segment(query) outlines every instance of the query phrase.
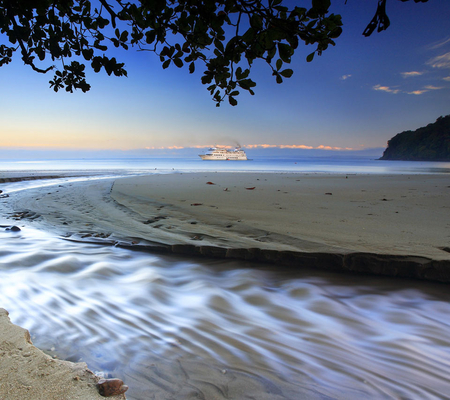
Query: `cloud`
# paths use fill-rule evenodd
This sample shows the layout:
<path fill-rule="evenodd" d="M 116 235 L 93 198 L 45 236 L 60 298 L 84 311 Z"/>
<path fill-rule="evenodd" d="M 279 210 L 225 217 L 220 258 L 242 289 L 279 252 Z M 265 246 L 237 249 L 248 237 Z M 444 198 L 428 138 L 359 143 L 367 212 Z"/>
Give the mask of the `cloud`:
<path fill-rule="evenodd" d="M 401 72 L 402 77 L 405 78 L 413 77 L 422 75 L 423 73 L 424 72 L 415 71 L 411 71 L 409 72 Z"/>
<path fill-rule="evenodd" d="M 340 80 L 345 80 L 351 77 L 352 75 L 350 74 L 346 74 L 348 75 L 344 75 L 340 77 Z"/>
<path fill-rule="evenodd" d="M 327 146 L 325 145 L 313 146 L 294 144 L 261 144 L 246 144 L 241 147 L 248 149 L 267 149 L 271 148 L 284 149 L 289 149 L 312 150 L 316 149 L 323 150 L 355 150 L 354 148 L 344 147 L 346 148 L 340 147 Z M 184 147 L 180 146 L 171 146 L 149 147 L 145 147 L 146 150 L 171 150 L 194 149 L 204 149 L 211 148 L 211 145 L 196 145 L 194 146 L 188 146 Z M 222 145 L 217 147 L 229 149 L 233 149 L 235 147 L 233 146 Z"/>
<path fill-rule="evenodd" d="M 417 90 L 410 92 L 405 92 L 408 94 L 416 95 L 420 95 L 429 91 L 424 89 L 422 90 Z"/>
<path fill-rule="evenodd" d="M 429 47 L 431 50 L 439 48 L 447 44 L 448 43 L 450 43 L 450 38 L 446 39 L 444 39 L 441 41 L 434 44 Z"/>
<path fill-rule="evenodd" d="M 399 89 L 393 89 L 387 86 L 377 85 L 376 85 L 372 88 L 377 91 L 383 91 L 389 93 L 397 94 L 400 93 L 404 93 L 416 95 L 420 95 L 427 92 L 431 90 L 437 90 L 444 89 L 444 87 L 440 86 L 440 87 L 432 85 L 428 85 L 420 89 L 412 91 L 403 91 Z M 444 78 L 445 80 L 449 80 L 450 82 L 450 77 L 448 77 L 449 79 Z"/>
<path fill-rule="evenodd" d="M 387 86 L 383 86 L 378 84 L 378 85 L 373 86 L 373 90 L 380 91 L 382 91 L 390 93 L 396 94 L 401 92 L 400 89 L 393 89 Z"/>
<path fill-rule="evenodd" d="M 320 145 L 314 149 L 331 150 L 355 150 L 352 148 L 346 148 L 336 147 Z"/>
<path fill-rule="evenodd" d="M 315 148 L 311 146 L 301 145 L 282 145 L 264 144 L 247 144 L 243 146 L 246 148 L 281 148 L 300 149 L 313 149 Z"/>
<path fill-rule="evenodd" d="M 443 87 L 439 87 L 431 85 L 428 85 L 423 88 L 424 89 L 417 90 L 410 92 L 406 92 L 407 94 L 420 95 L 427 92 L 431 90 L 438 90 L 443 89 Z"/>
<path fill-rule="evenodd" d="M 259 149 L 257 148 L 264 149 L 270 148 L 287 149 L 303 149 L 310 150 L 314 149 L 325 150 L 355 150 L 354 148 L 344 147 L 346 148 L 340 147 L 335 147 L 331 146 L 321 145 L 314 147 L 315 146 L 299 145 L 293 145 L 261 144 L 246 144 L 242 146 L 247 149 Z"/>
<path fill-rule="evenodd" d="M 450 76 L 446 76 L 448 77 L 444 77 L 443 80 L 445 81 L 449 81 L 450 83 Z"/>
<path fill-rule="evenodd" d="M 448 52 L 442 55 L 438 56 L 437 56 L 427 61 L 427 64 L 432 66 L 434 68 L 450 68 L 450 52 Z"/>

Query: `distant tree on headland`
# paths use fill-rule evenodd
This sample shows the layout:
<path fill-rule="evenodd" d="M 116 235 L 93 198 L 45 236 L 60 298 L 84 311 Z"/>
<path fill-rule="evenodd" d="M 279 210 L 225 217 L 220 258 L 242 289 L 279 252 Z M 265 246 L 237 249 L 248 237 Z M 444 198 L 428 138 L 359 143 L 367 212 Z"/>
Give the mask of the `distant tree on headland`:
<path fill-rule="evenodd" d="M 414 131 L 405 131 L 398 134 L 388 141 L 388 145 L 380 160 L 398 160 L 421 161 L 450 161 L 450 115 L 447 116 L 438 118 L 435 123 L 431 123 L 425 127 L 420 128 Z"/>
<path fill-rule="evenodd" d="M 89 63 L 95 72 L 104 69 L 108 75 L 126 76 L 125 64 L 105 54 L 110 45 L 128 50 L 130 46 L 155 53 L 159 58 L 164 69 L 172 64 L 179 68 L 186 66 L 192 74 L 198 65 L 203 63 L 206 68 L 201 79 L 218 105 L 226 98 L 232 106 L 238 104 L 235 98 L 241 89 L 253 95 L 256 84 L 249 76 L 253 62 L 258 59 L 268 63 L 270 72 L 279 84 L 293 75 L 292 69 L 286 68 L 300 42 L 316 47 L 306 58 L 308 62 L 328 48 L 342 32 L 341 16 L 329 13 L 331 0 L 305 0 L 309 8 L 294 6 L 286 0 L 223 0 L 215 1 L 183 0 L 143 0 L 130 2 L 121 0 L 0 0 L 0 40 L 6 39 L 7 44 L 0 44 L 0 66 L 8 64 L 16 52 L 21 54 L 23 62 L 39 73 L 55 72 L 50 84 L 54 90 L 64 89 L 69 92 L 80 88 L 84 93 L 91 88 L 85 78 L 85 63 Z M 386 12 L 386 0 L 378 0 L 375 16 L 362 34 L 368 36 L 376 29 L 380 31 L 390 26 Z M 56 61 L 62 66 L 58 69 L 52 64 Z M 65 60 L 75 58 L 70 64 Z M 417 3 L 429 0 L 413 0 Z"/>

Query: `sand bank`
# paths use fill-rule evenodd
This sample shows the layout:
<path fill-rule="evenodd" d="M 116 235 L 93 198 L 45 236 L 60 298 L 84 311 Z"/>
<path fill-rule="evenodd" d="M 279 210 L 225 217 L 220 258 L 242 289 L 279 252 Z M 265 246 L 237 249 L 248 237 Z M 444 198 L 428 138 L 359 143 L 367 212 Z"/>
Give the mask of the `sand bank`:
<path fill-rule="evenodd" d="M 85 363 L 75 363 L 54 359 L 32 345 L 29 331 L 11 323 L 6 310 L 0 308 L 0 399 L 15 400 L 31 399 L 36 400 L 84 400 L 105 399 L 99 393 L 97 387 L 98 378 L 88 369 Z M 126 399 L 124 395 L 108 397 L 115 400 Z"/>
<path fill-rule="evenodd" d="M 170 244 L 179 243 L 184 244 L 171 250 L 185 252 L 191 247 L 191 252 L 222 257 L 239 258 L 297 266 L 304 266 L 417 278 L 450 281 L 450 189 L 448 177 L 443 175 L 331 175 L 198 173 L 165 175 L 117 179 L 110 195 L 119 203 L 135 213 L 135 217 L 148 227 L 146 239 L 162 238 Z"/>
<path fill-rule="evenodd" d="M 450 255 L 441 249 L 450 245 L 450 179 L 446 176 L 391 176 L 365 175 L 346 176 L 282 174 L 231 174 L 227 173 L 199 174 L 162 175 L 117 179 L 113 187 L 112 198 L 150 221 L 149 227 L 185 236 L 189 244 L 200 240 L 206 243 L 234 247 L 254 247 L 300 251 L 309 251 L 321 249 L 369 252 L 384 254 L 415 255 L 448 260 Z M 156 223 L 151 220 L 166 217 Z"/>
<path fill-rule="evenodd" d="M 262 173 L 184 173 L 180 174 L 163 174 L 67 183 L 18 193 L 5 200 L 5 205 L 10 207 L 9 220 L 29 220 L 63 236 L 77 240 L 94 240 L 126 246 L 148 247 L 154 250 L 184 254 L 253 260 L 299 267 L 303 266 L 445 281 L 450 281 L 450 179 L 445 175 L 341 175 Z"/>

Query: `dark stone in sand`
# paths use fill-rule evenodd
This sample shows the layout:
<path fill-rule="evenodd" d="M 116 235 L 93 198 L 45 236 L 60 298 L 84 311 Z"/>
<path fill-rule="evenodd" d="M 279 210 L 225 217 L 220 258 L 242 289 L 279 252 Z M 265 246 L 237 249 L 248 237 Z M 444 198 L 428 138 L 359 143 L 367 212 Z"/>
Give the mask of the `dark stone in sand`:
<path fill-rule="evenodd" d="M 128 386 L 124 385 L 123 381 L 119 379 L 101 379 L 97 384 L 98 389 L 100 394 L 101 395 L 105 397 L 109 397 L 122 394 L 126 392 L 128 390 Z"/>
<path fill-rule="evenodd" d="M 157 216 L 153 218 L 143 222 L 145 224 L 151 224 L 160 220 L 168 218 L 165 216 Z"/>

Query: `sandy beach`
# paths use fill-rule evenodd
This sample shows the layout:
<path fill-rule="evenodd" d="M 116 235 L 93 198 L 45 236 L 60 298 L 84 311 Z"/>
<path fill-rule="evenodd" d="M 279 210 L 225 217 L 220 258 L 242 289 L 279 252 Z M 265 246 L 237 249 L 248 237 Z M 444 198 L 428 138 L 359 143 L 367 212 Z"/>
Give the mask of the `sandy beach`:
<path fill-rule="evenodd" d="M 156 226 L 166 234 L 181 242 L 194 244 L 198 241 L 205 245 L 221 245 L 225 247 L 249 247 L 298 251 L 322 251 L 369 252 L 382 254 L 413 255 L 445 260 L 450 259 L 449 253 L 442 250 L 450 244 L 450 222 L 448 218 L 450 207 L 450 182 L 447 176 L 392 176 L 265 174 L 199 174 L 184 174 L 157 175 L 116 180 L 111 193 L 112 198 L 148 221 L 152 232 Z M 156 218 L 166 217 L 152 222 Z"/>
<path fill-rule="evenodd" d="M 100 243 L 188 255 L 243 259 L 273 263 L 296 268 L 309 267 L 435 280 L 445 282 L 450 281 L 450 181 L 446 175 L 338 175 L 271 173 L 182 173 L 86 180 L 49 181 L 48 186 L 8 192 L 8 188 L 2 185 L 1 214 L 3 226 L 14 225 L 24 230 L 28 225 L 49 231 L 70 240 Z M 100 397 L 89 373 L 79 381 L 71 375 L 81 376 L 86 367 L 52 360 L 23 339 L 26 335 L 21 328 L 13 327 L 3 312 L 1 323 L 2 352 L 9 355 L 2 358 L 2 371 L 9 370 L 8 377 L 1 380 L 0 398 L 10 399 L 19 398 L 65 399 L 53 389 L 60 378 L 53 374 L 54 364 L 59 372 L 68 367 L 67 380 L 72 398 L 94 399 Z M 8 397 L 20 382 L 24 390 L 35 390 L 44 397 Z M 21 368 L 29 362 L 25 352 L 31 352 L 36 359 L 28 371 Z M 44 382 L 43 373 L 53 377 L 49 384 Z M 6 334 L 15 336 L 13 341 L 4 339 Z M 23 384 L 20 378 L 26 375 L 30 380 Z M 39 377 L 35 370 L 45 370 Z"/>
<path fill-rule="evenodd" d="M 340 175 L 264 173 L 180 173 L 75 181 L 15 193 L 3 202 L 8 209 L 8 223 L 31 221 L 34 225 L 74 240 L 88 240 L 183 254 L 244 259 L 299 267 L 303 266 L 445 281 L 449 281 L 450 243 L 449 201 L 450 193 L 448 175 Z"/>

